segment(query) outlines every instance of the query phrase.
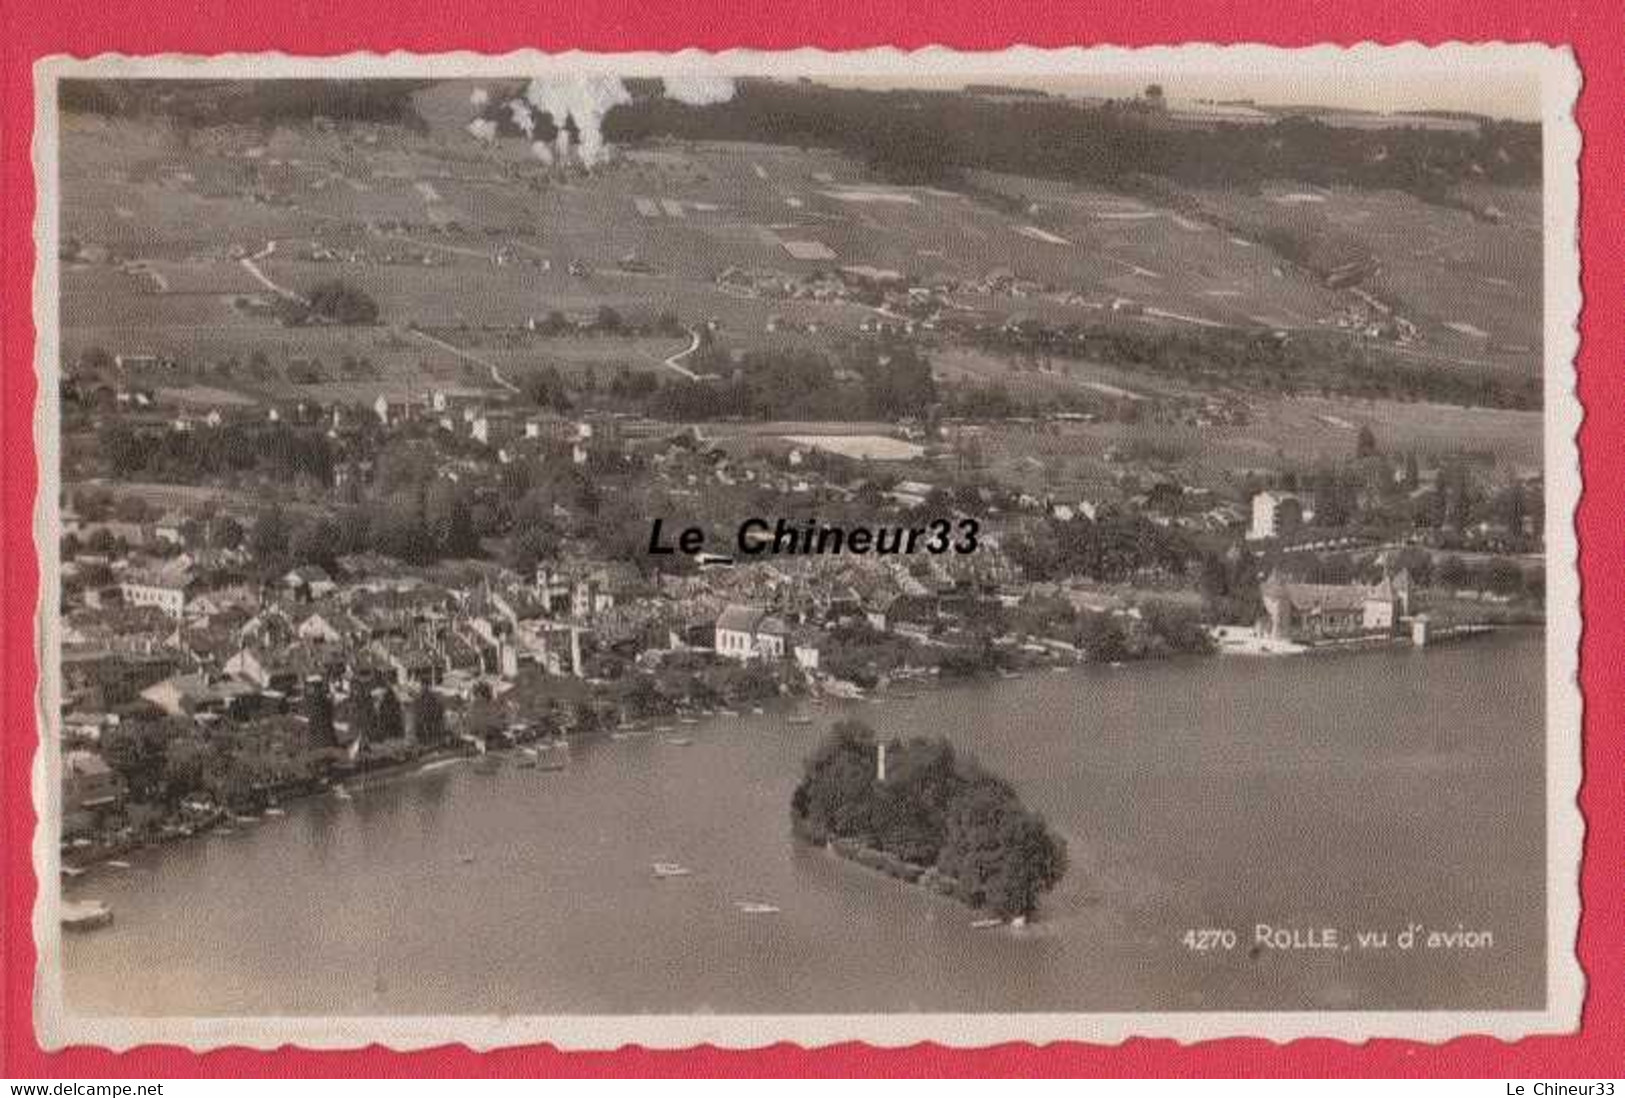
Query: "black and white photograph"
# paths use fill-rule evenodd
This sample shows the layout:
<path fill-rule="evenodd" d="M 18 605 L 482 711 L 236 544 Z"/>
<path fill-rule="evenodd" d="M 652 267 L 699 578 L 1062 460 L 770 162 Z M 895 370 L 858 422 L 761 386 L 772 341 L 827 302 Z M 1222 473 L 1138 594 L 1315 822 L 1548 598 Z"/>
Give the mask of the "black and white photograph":
<path fill-rule="evenodd" d="M 36 765 L 40 1028 L 57 1044 L 308 1045 L 649 1045 L 1313 1036 L 1526 1036 L 1578 1023 L 1579 722 L 1575 553 L 1576 69 L 1547 47 L 1185 48 L 1136 52 L 57 58 L 38 67 L 41 703 L 47 735 Z"/>

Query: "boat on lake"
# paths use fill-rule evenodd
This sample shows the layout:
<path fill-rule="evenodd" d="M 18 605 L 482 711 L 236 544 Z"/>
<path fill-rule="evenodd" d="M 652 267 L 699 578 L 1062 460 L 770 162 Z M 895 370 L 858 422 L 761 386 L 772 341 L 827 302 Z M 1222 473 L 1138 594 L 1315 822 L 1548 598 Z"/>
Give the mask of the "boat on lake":
<path fill-rule="evenodd" d="M 65 901 L 60 908 L 60 924 L 64 929 L 77 931 L 95 929 L 108 925 L 113 919 L 112 909 L 102 901 L 97 900 Z"/>
<path fill-rule="evenodd" d="M 998 928 L 1005 925 L 1005 920 L 998 918 L 982 918 L 971 922 L 970 927 L 977 930 Z"/>
<path fill-rule="evenodd" d="M 286 816 L 285 810 L 275 806 L 267 808 L 264 812 L 264 816 L 272 818 L 278 818 Z"/>
<path fill-rule="evenodd" d="M 760 716 L 764 714 L 764 708 L 757 706 L 751 708 L 752 715 Z"/>
<path fill-rule="evenodd" d="M 788 718 L 787 723 L 794 726 L 804 726 L 814 724 L 814 718 L 809 716 L 797 715 Z"/>
<path fill-rule="evenodd" d="M 668 862 L 656 862 L 651 866 L 654 876 L 663 879 L 681 877 L 691 875 L 692 870 L 680 863 Z"/>
<path fill-rule="evenodd" d="M 735 906 L 741 913 L 751 915 L 776 914 L 782 911 L 779 907 L 770 903 L 755 901 L 737 901 Z"/>
<path fill-rule="evenodd" d="M 333 796 L 339 800 L 344 801 L 349 801 L 353 799 L 351 792 L 342 784 L 338 784 L 333 787 Z"/>
<path fill-rule="evenodd" d="M 131 862 L 116 859 L 107 861 L 106 864 L 111 868 L 123 870 L 127 870 L 132 868 Z"/>
<path fill-rule="evenodd" d="M 690 746 L 694 742 L 691 738 L 685 737 L 668 737 L 665 741 L 668 745 L 682 747 Z"/>

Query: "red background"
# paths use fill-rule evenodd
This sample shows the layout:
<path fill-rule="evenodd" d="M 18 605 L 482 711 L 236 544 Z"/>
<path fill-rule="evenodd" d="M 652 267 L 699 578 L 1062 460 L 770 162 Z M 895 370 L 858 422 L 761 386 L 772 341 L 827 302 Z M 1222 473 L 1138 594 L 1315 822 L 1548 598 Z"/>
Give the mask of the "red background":
<path fill-rule="evenodd" d="M 1621 274 L 1625 21 L 1613 2 L 1482 0 L 1469 4 L 1184 0 L 1159 8 L 1125 2 L 1055 5 L 967 0 L 853 5 L 825 0 L 758 0 L 732 7 L 688 2 L 660 5 L 581 0 L 531 11 L 510 0 L 352 0 L 330 11 L 309 2 L 7 0 L 0 29 L 4 153 L 0 404 L 1 596 L 3 600 L 0 760 L 4 872 L 0 1076 L 425 1075 L 847 1075 L 857 1073 L 987 1075 L 1477 1075 L 1566 1079 L 1625 1075 L 1625 692 L 1616 658 L 1625 629 L 1620 560 L 1625 453 Z M 31 297 L 33 271 L 32 62 L 41 55 L 282 50 L 319 56 L 358 50 L 628 50 L 949 45 L 964 49 L 1109 43 L 1258 42 L 1287 46 L 1364 42 L 1530 41 L 1572 45 L 1581 66 L 1583 311 L 1579 390 L 1587 415 L 1581 437 L 1585 491 L 1578 518 L 1586 627 L 1582 647 L 1586 778 L 1579 798 L 1588 822 L 1579 953 L 1590 982 L 1579 1034 L 1509 1043 L 1473 1037 L 1443 1044 L 1233 1040 L 1192 1045 L 1138 1039 L 1118 1046 L 1010 1044 L 973 1052 L 923 1046 L 887 1051 L 849 1044 L 808 1051 L 788 1044 L 757 1051 L 562 1053 L 544 1046 L 479 1055 L 459 1046 L 416 1053 L 225 1050 L 201 1056 L 170 1047 L 146 1047 L 120 1056 L 88 1048 L 45 1054 L 33 1035 L 31 1002 L 33 977 L 30 767 L 35 747 L 35 607 L 39 576 L 31 539 L 35 493 Z"/>

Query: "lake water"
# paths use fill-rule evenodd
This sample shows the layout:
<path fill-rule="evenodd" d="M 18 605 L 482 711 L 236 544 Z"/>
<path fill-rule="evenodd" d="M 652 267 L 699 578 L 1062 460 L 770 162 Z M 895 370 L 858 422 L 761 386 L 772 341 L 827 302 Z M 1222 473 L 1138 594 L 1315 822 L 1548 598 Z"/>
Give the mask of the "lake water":
<path fill-rule="evenodd" d="M 63 935 L 65 997 L 74 1012 L 130 1014 L 403 1014 L 1540 1008 L 1544 993 L 1543 638 L 1529 630 L 1453 646 L 1276 659 L 1232 657 L 1042 674 L 813 710 L 814 726 L 788 725 L 786 710 L 680 727 L 688 748 L 650 739 L 578 743 L 567 773 L 507 766 L 486 774 L 466 762 L 359 790 L 351 803 L 323 796 L 241 831 L 134 855 L 132 869 L 97 868 L 67 888 L 69 897 L 107 900 L 117 917 L 105 931 Z M 942 734 L 1008 778 L 1069 842 L 1073 867 L 1029 930 L 975 930 L 967 908 L 791 842 L 787 806 L 803 760 L 835 718 L 858 715 L 887 735 Z M 1248 949 L 1256 925 L 1399 932 L 1408 925 L 1490 932 L 1494 944 L 1483 949 L 1286 951 Z M 1235 928 L 1238 948 L 1196 955 L 1181 943 L 1186 928 Z M 661 880 L 650 872 L 654 861 L 683 862 L 693 875 Z M 773 903 L 778 914 L 742 914 L 739 901 Z"/>

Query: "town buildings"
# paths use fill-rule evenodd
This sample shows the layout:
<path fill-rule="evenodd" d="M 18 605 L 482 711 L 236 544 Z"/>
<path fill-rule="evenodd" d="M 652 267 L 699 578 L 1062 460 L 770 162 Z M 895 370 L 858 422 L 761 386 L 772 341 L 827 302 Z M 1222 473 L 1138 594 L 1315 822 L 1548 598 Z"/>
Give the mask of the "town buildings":
<path fill-rule="evenodd" d="M 718 655 L 743 661 L 759 658 L 779 659 L 785 656 L 790 630 L 783 620 L 759 606 L 733 604 L 727 607 L 717 619 L 715 631 L 715 650 Z"/>
<path fill-rule="evenodd" d="M 1289 581 L 1277 569 L 1259 589 L 1264 613 L 1257 631 L 1271 639 L 1300 643 L 1392 634 L 1402 619 L 1409 617 L 1412 612 L 1412 585 L 1409 573 L 1403 570 L 1374 584 L 1316 584 Z"/>

